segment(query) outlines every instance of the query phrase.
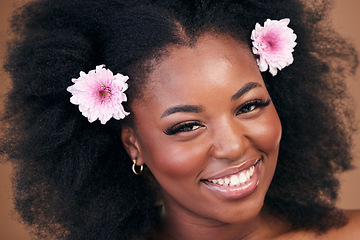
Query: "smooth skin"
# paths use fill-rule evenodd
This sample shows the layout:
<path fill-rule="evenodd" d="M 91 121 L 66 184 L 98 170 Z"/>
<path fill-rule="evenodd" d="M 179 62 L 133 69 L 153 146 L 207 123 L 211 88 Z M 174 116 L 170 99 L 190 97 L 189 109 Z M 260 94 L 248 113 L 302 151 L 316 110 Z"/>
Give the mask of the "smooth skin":
<path fill-rule="evenodd" d="M 258 239 L 289 239 L 304 236 L 304 232 L 289 232 L 289 225 L 266 214 L 262 210 L 265 195 L 272 179 L 276 166 L 281 135 L 281 123 L 274 106 L 271 101 L 252 53 L 248 48 L 229 37 L 208 35 L 199 39 L 195 47 L 171 47 L 169 56 L 156 65 L 148 77 L 148 85 L 143 98 L 134 102 L 132 106 L 132 113 L 135 117 L 135 128 L 124 127 L 121 134 L 123 143 L 132 159 L 136 159 L 138 165 L 146 164 L 160 185 L 164 203 L 164 224 L 155 235 L 153 239 L 204 239 L 211 240 Z M 257 175 L 259 179 L 256 188 L 245 196 L 230 198 L 209 187 L 207 180 L 236 169 L 256 159 L 261 159 L 261 167 Z"/>

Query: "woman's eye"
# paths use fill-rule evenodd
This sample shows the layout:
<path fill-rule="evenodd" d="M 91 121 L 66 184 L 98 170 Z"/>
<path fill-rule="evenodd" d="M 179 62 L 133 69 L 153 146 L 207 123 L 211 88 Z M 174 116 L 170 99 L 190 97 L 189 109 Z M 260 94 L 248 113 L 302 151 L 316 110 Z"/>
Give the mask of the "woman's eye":
<path fill-rule="evenodd" d="M 256 100 L 252 100 L 245 103 L 240 106 L 236 113 L 237 115 L 251 112 L 258 108 L 260 108 L 265 107 L 269 105 L 271 101 L 271 99 L 267 100 L 267 101 L 260 99 L 254 99 Z"/>
<path fill-rule="evenodd" d="M 251 105 L 248 105 L 243 107 L 241 110 L 242 113 L 244 113 L 252 111 L 256 108 L 258 107 L 254 104 Z"/>
<path fill-rule="evenodd" d="M 204 126 L 200 123 L 201 122 L 195 121 L 192 122 L 180 123 L 173 126 L 165 130 L 164 133 L 167 135 L 173 135 L 182 132 L 189 132 L 194 131 Z"/>

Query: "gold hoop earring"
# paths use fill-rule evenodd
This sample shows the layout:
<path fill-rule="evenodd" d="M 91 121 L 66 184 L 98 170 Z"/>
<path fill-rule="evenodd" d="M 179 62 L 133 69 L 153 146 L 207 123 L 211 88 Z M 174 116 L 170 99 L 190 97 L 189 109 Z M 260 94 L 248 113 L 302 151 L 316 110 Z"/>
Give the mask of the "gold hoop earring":
<path fill-rule="evenodd" d="M 136 160 L 135 159 L 133 160 L 132 171 L 135 173 L 133 174 L 140 175 L 142 173 L 143 169 L 143 165 L 140 165 L 140 170 L 137 172 L 135 168 L 136 166 Z"/>

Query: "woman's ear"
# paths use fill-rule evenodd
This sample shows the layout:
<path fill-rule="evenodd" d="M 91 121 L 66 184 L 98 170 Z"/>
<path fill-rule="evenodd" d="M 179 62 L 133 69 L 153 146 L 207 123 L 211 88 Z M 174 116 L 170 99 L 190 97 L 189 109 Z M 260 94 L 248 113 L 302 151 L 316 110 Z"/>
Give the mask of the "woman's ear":
<path fill-rule="evenodd" d="M 123 127 L 121 130 L 121 139 L 124 146 L 127 152 L 131 158 L 132 160 L 136 160 L 136 164 L 139 165 L 143 165 L 144 163 L 141 152 L 140 146 L 133 129 L 129 127 Z"/>

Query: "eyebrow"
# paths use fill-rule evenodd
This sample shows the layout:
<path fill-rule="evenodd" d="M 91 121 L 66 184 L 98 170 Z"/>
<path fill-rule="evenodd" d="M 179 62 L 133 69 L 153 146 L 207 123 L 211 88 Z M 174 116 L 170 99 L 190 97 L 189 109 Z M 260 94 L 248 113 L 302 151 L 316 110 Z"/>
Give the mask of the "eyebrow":
<path fill-rule="evenodd" d="M 179 106 L 175 106 L 168 109 L 162 114 L 160 118 L 163 118 L 172 114 L 180 112 L 186 112 L 199 113 L 203 111 L 203 109 L 201 106 L 193 105 L 177 105 Z M 251 82 L 250 82 L 246 84 L 234 94 L 231 98 L 232 101 L 237 99 L 249 91 L 257 87 L 262 87 L 259 83 Z"/>
<path fill-rule="evenodd" d="M 203 111 L 203 108 L 201 106 L 191 105 L 178 105 L 180 106 L 175 106 L 168 109 L 161 115 L 161 118 L 165 117 L 178 112 L 189 112 L 198 113 Z"/>
<path fill-rule="evenodd" d="M 258 87 L 262 87 L 263 86 L 258 83 L 254 82 L 250 82 L 246 84 L 235 93 L 231 98 L 232 102 L 234 100 L 236 100 L 238 99 L 246 93 L 253 89 Z"/>

